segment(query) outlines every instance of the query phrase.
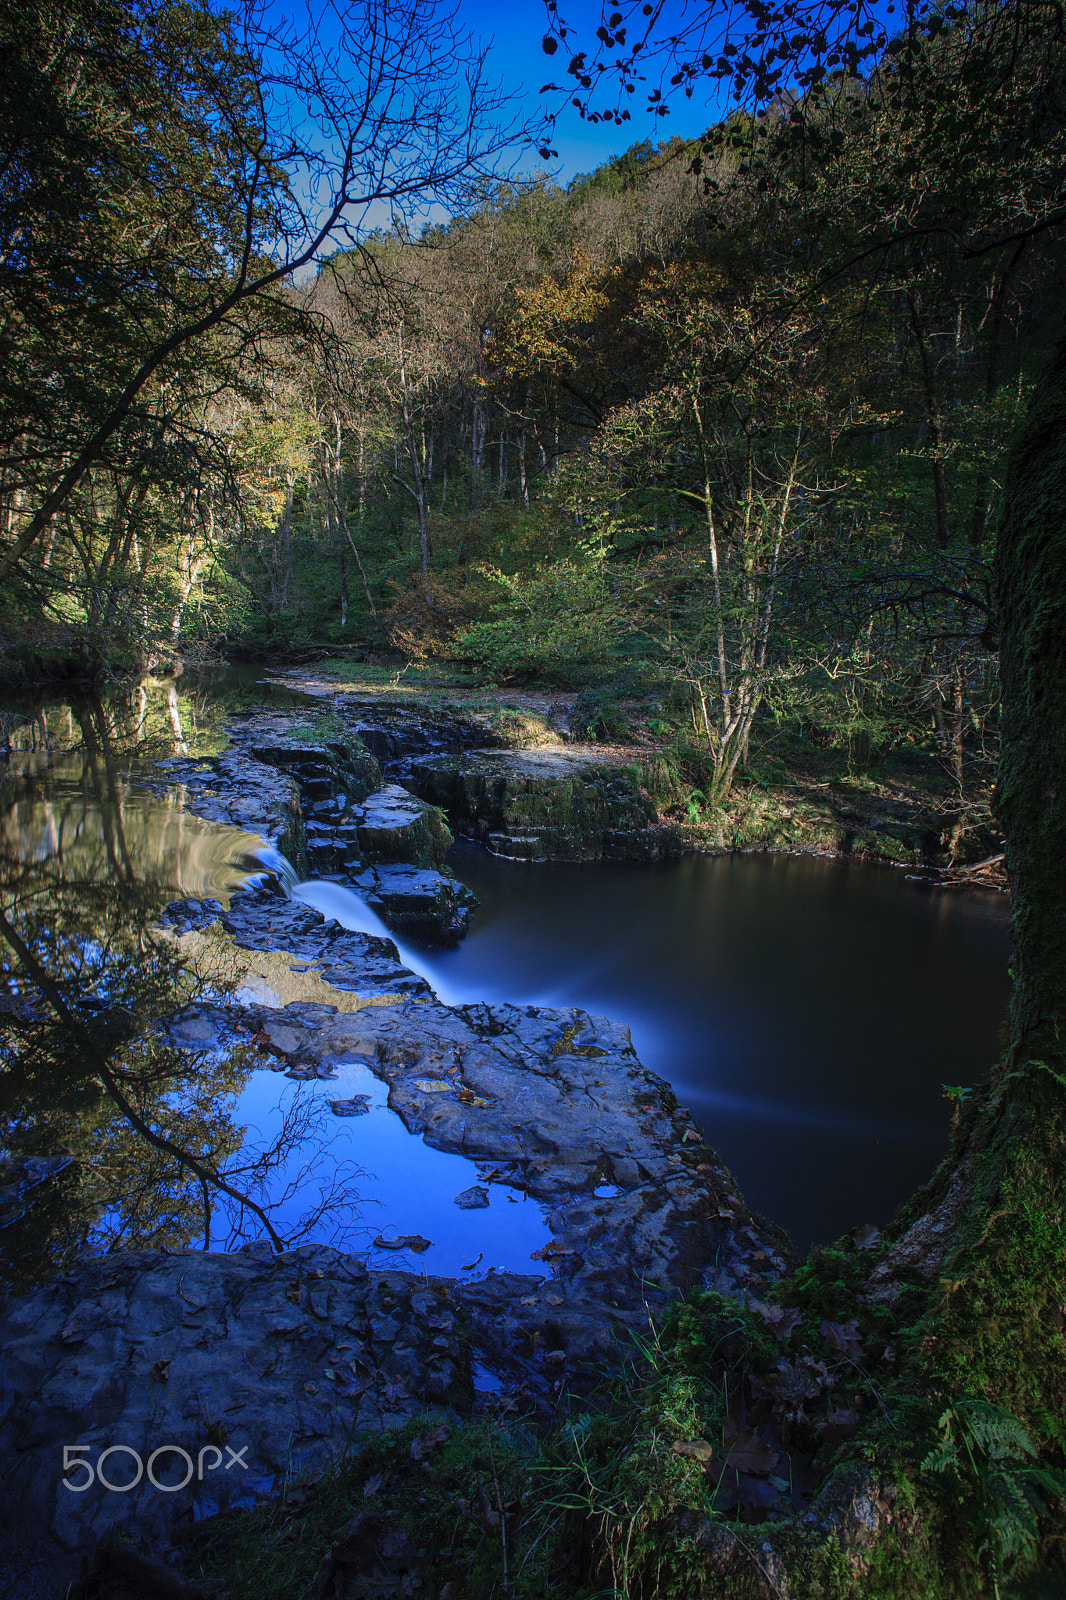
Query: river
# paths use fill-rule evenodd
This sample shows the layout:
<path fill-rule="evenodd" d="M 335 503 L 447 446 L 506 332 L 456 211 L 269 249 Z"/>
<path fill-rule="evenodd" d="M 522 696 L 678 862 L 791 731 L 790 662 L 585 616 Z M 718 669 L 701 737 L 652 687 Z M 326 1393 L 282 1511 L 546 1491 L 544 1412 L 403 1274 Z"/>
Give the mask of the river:
<path fill-rule="evenodd" d="M 628 1022 L 640 1059 L 667 1079 L 735 1173 L 748 1203 L 785 1227 L 800 1249 L 861 1223 L 885 1224 L 898 1204 L 929 1175 L 947 1143 L 949 1110 L 943 1086 L 973 1084 L 996 1059 L 1008 995 L 1007 904 L 1001 895 L 916 885 L 901 872 L 792 857 L 695 857 L 659 866 L 522 864 L 459 842 L 449 864 L 481 900 L 467 937 L 456 951 L 402 951 L 448 1003 L 484 999 L 584 1007 Z M 227 895 L 255 868 L 262 849 L 249 835 L 190 818 L 154 760 L 217 748 L 231 701 L 211 686 L 154 686 L 149 697 L 128 697 L 118 711 L 43 712 L 44 721 L 26 720 L 26 704 L 7 714 L 20 781 L 6 791 L 2 830 L 7 905 L 27 920 L 60 918 L 70 949 L 102 949 L 104 924 L 119 926 L 130 894 L 148 911 L 179 895 Z M 376 920 L 343 883 L 308 881 L 295 893 L 353 927 L 373 927 Z M 381 1161 L 403 1188 L 398 1140 L 417 1162 L 426 1150 L 390 1120 Z M 238 1111 L 284 1084 L 258 1071 L 249 1082 L 225 1079 Z M 4 1105 L 7 1128 L 26 1128 L 25 1109 Z M 381 1205 L 381 1226 L 409 1226 Z M 525 1216 L 517 1253 L 528 1260 Z M 441 1194 L 460 1187 L 442 1170 Z M 246 685 L 243 701 L 263 696 Z"/>

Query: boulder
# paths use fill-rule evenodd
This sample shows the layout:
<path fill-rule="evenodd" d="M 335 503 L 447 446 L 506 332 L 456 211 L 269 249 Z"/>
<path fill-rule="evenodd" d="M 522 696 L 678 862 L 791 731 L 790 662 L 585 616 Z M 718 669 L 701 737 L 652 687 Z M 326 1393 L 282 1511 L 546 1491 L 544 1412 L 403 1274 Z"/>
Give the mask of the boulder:
<path fill-rule="evenodd" d="M 599 859 L 656 860 L 680 853 L 677 830 L 660 824 L 657 811 L 633 771 L 594 749 L 545 748 L 529 751 L 474 750 L 458 755 L 428 756 L 411 760 L 405 767 L 405 780 L 417 795 L 446 809 L 455 828 L 500 855 L 533 860 L 591 861 Z"/>
<path fill-rule="evenodd" d="M 431 946 L 454 946 L 466 932 L 471 912 L 478 902 L 472 892 L 454 878 L 434 870 L 399 864 L 387 864 L 367 868 L 350 879 L 351 883 L 386 924 L 405 940 Z"/>
<path fill-rule="evenodd" d="M 355 810 L 354 815 L 361 858 L 367 863 L 406 863 L 428 868 L 440 867 L 452 842 L 452 836 L 438 807 L 419 799 L 397 784 L 386 784 Z"/>

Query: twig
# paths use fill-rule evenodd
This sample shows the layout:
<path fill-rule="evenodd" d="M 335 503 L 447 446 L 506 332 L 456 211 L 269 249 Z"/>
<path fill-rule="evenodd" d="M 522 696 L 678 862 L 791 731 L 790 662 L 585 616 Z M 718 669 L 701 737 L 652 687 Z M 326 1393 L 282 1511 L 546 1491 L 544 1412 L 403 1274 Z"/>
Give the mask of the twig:
<path fill-rule="evenodd" d="M 508 1571 L 508 1557 L 506 1531 L 506 1515 L 497 1474 L 491 1439 L 491 1425 L 486 1419 L 486 1437 L 500 1523 L 503 1576 L 503 1584 L 506 1591 L 510 1586 Z"/>

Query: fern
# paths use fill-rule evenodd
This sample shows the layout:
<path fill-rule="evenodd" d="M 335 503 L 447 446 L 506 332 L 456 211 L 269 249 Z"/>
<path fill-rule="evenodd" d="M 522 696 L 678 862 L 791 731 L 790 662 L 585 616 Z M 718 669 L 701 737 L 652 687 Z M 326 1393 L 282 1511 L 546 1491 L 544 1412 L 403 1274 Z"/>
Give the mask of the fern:
<path fill-rule="evenodd" d="M 994 1577 L 1010 1567 L 1032 1565 L 1038 1554 L 1039 1518 L 1047 1512 L 1045 1497 L 1066 1499 L 1066 1474 L 1038 1465 L 1036 1446 L 1023 1424 L 1011 1414 L 979 1398 L 962 1398 L 949 1405 L 938 1421 L 939 1442 L 923 1461 L 921 1468 L 955 1480 L 968 1496 L 974 1516 L 984 1534 L 978 1554 L 988 1560 Z"/>

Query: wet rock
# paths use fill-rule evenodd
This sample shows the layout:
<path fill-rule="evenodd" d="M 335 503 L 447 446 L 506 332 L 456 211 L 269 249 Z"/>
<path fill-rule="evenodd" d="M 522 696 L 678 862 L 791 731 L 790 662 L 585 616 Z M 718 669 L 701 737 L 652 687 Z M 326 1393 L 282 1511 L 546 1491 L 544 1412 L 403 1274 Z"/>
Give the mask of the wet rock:
<path fill-rule="evenodd" d="M 83 1555 L 114 1527 L 136 1526 L 145 1543 L 164 1542 L 176 1520 L 213 1512 L 270 1490 L 278 1475 L 341 1456 L 352 1438 L 402 1424 L 431 1404 L 466 1411 L 472 1400 L 459 1337 L 431 1319 L 438 1283 L 396 1272 L 368 1273 L 360 1259 L 319 1245 L 275 1255 L 266 1245 L 231 1254 L 134 1252 L 85 1263 L 7 1305 L 0 1317 L 0 1550 L 7 1594 L 65 1594 Z M 391 1322 L 391 1338 L 378 1337 L 384 1318 Z"/>
<path fill-rule="evenodd" d="M 366 868 L 349 880 L 375 912 L 405 940 L 432 946 L 454 946 L 466 932 L 472 910 L 477 904 L 476 897 L 455 878 L 429 869 L 397 864 Z"/>
<path fill-rule="evenodd" d="M 488 1190 L 481 1186 L 474 1185 L 455 1196 L 455 1204 L 462 1209 L 473 1209 L 486 1208 L 490 1205 Z"/>
<path fill-rule="evenodd" d="M 405 781 L 416 794 L 446 809 L 457 831 L 486 845 L 494 853 L 518 858 L 581 861 L 600 859 L 660 860 L 681 853 L 676 830 L 659 823 L 658 814 L 632 772 L 596 749 L 548 748 L 507 754 L 494 750 L 471 750 L 458 755 L 418 757 L 404 765 Z"/>
<path fill-rule="evenodd" d="M 426 804 L 397 784 L 387 784 L 354 811 L 354 817 L 362 859 L 370 863 L 402 863 L 431 868 L 440 866 L 452 842 L 452 836 L 437 806 Z"/>
<path fill-rule="evenodd" d="M 299 869 L 304 859 L 304 837 L 299 786 L 292 779 L 236 747 L 202 765 L 186 777 L 186 809 L 203 819 L 228 824 L 259 835 Z"/>
<path fill-rule="evenodd" d="M 430 995 L 429 983 L 400 964 L 397 948 L 391 940 L 348 930 L 309 907 L 293 902 L 281 902 L 257 889 L 236 894 L 221 922 L 228 933 L 245 949 L 266 951 L 283 950 L 313 963 L 324 978 L 341 991 Z"/>
<path fill-rule="evenodd" d="M 367 1115 L 370 1110 L 369 1097 L 365 1095 L 354 1095 L 347 1099 L 341 1100 L 333 1100 L 329 1102 L 332 1113 L 339 1117 L 349 1117 Z"/>
<path fill-rule="evenodd" d="M 342 793 L 348 804 L 364 800 L 380 787 L 382 777 L 379 763 L 354 733 L 346 740 L 332 740 L 318 744 L 281 738 L 272 742 L 262 736 L 278 726 L 279 719 L 259 718 L 246 736 L 248 752 L 256 759 L 292 775 L 298 783 L 305 800 L 335 799 Z"/>
<path fill-rule="evenodd" d="M 432 1242 L 420 1235 L 404 1235 L 391 1240 L 379 1235 L 373 1242 L 377 1249 L 396 1250 L 409 1249 L 417 1253 L 421 1253 L 430 1248 Z"/>
<path fill-rule="evenodd" d="M 326 1061 L 358 1053 L 388 1085 L 388 1103 L 411 1131 L 439 1150 L 470 1156 L 485 1167 L 481 1191 L 498 1181 L 548 1206 L 552 1240 L 540 1259 L 571 1303 L 615 1302 L 615 1309 L 640 1307 L 648 1295 L 670 1296 L 703 1285 L 728 1293 L 754 1292 L 783 1269 L 789 1248 L 780 1231 L 749 1213 L 736 1197 L 733 1179 L 703 1144 L 691 1143 L 692 1126 L 667 1085 L 638 1062 L 626 1026 L 578 1010 L 501 1004 L 449 1008 L 429 995 L 397 996 L 396 1004 L 331 1015 L 316 1013 L 302 1028 L 292 1009 L 262 1016 L 264 1030 L 281 1023 L 300 1062 Z"/>

